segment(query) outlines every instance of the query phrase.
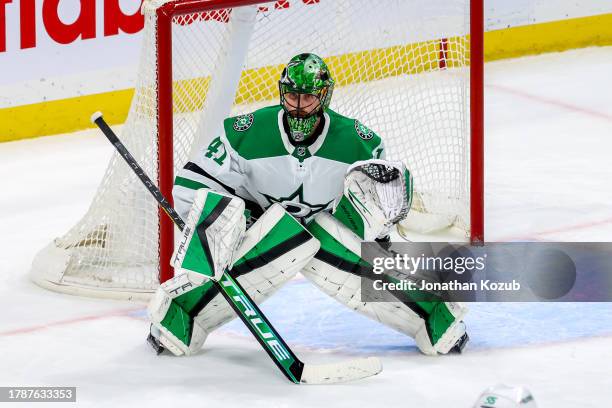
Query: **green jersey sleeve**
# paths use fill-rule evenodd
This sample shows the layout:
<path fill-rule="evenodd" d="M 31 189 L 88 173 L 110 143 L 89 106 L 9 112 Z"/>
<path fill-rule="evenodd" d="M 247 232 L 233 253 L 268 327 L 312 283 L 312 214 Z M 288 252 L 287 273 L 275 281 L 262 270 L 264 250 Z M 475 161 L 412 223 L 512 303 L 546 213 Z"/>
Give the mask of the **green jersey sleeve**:
<path fill-rule="evenodd" d="M 329 109 L 328 108 L 327 113 L 331 121 L 326 139 L 322 146 L 316 154 L 318 156 L 348 164 L 351 164 L 357 161 L 372 159 L 385 159 L 385 154 L 384 143 L 380 136 L 356 119 L 345 117 Z"/>

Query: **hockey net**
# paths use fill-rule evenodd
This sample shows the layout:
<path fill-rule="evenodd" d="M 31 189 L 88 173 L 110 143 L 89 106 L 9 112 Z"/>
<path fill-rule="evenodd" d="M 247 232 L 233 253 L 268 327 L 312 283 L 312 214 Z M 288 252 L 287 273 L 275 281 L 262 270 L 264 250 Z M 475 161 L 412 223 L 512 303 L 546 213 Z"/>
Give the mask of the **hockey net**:
<path fill-rule="evenodd" d="M 473 232 L 474 198 L 470 198 L 471 165 L 470 90 L 482 85 L 470 75 L 470 1 L 464 0 L 433 1 L 426 0 L 294 0 L 263 3 L 250 0 L 167 1 L 151 0 L 143 2 L 145 21 L 142 51 L 135 93 L 129 115 L 119 137 L 150 176 L 159 181 L 163 194 L 170 195 L 173 175 L 205 142 L 218 134 L 223 118 L 278 103 L 277 81 L 284 65 L 295 53 L 312 52 L 324 57 L 337 83 L 330 108 L 346 116 L 356 118 L 384 138 L 388 159 L 404 161 L 413 174 L 416 194 L 410 218 L 403 226 L 426 233 L 442 228 L 457 228 L 467 237 L 482 239 L 482 231 Z M 117 154 L 111 160 L 88 212 L 72 229 L 42 250 L 34 260 L 32 272 L 34 282 L 52 289 L 76 294 L 132 299 L 145 297 L 172 273 L 168 263 L 173 244 L 173 227 L 160 213 L 153 199 Z"/>

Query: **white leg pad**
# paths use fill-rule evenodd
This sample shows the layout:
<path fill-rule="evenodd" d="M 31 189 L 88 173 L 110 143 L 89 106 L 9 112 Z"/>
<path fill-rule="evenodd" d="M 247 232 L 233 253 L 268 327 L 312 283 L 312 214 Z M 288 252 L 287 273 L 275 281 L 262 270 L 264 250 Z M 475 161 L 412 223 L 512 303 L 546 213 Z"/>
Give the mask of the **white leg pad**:
<path fill-rule="evenodd" d="M 187 345 L 161 324 L 167 313 L 173 299 L 197 287 L 191 282 L 186 273 L 182 273 L 167 281 L 159 287 L 148 305 L 148 315 L 152 324 L 159 332 L 157 336 L 164 347 L 177 356 L 184 355 L 190 355 L 199 350 L 206 339 L 207 333 L 201 329 L 198 325 L 194 325 L 189 346 Z"/>
<path fill-rule="evenodd" d="M 447 308 L 455 318 L 455 322 L 451 325 L 436 343 L 432 345 L 427 330 L 426 321 L 414 310 L 408 305 L 402 302 L 362 302 L 361 297 L 361 276 L 340 269 L 325 262 L 319 257 L 315 257 L 302 271 L 303 275 L 330 296 L 350 308 L 404 334 L 414 338 L 419 348 L 424 354 L 433 355 L 447 353 L 465 332 L 465 326 L 461 320 L 468 309 L 457 303 L 446 303 Z M 316 223 L 337 242 L 354 255 L 361 257 L 361 239 L 345 226 L 328 213 L 320 213 L 315 219 Z M 321 241 L 321 247 L 324 251 L 333 246 L 326 246 L 325 238 L 314 233 Z"/>
<path fill-rule="evenodd" d="M 247 273 L 240 275 L 237 279 L 254 301 L 258 304 L 266 300 L 281 287 L 295 276 L 314 256 L 319 248 L 319 242 L 310 235 L 307 241 Z M 242 258 L 266 237 L 282 217 L 290 217 L 281 205 L 272 205 L 247 232 L 244 240 L 238 251 L 238 259 Z M 218 294 L 213 299 L 195 318 L 197 324 L 202 327 L 204 331 L 210 332 L 236 317 L 234 312 L 222 295 Z"/>
<path fill-rule="evenodd" d="M 258 304 L 265 300 L 291 279 L 309 262 L 319 249 L 319 242 L 279 205 L 272 205 L 246 233 L 245 237 L 237 251 L 237 260 L 231 272 L 254 301 Z M 185 273 L 161 285 L 149 306 L 149 314 L 152 324 L 159 329 L 161 334 L 160 341 L 175 355 L 190 355 L 200 350 L 209 333 L 236 317 L 234 311 L 215 286 L 204 292 L 201 299 L 211 296 L 194 318 L 189 346 L 161 325 L 162 320 L 166 317 L 173 299 L 200 286 L 193 283 Z"/>

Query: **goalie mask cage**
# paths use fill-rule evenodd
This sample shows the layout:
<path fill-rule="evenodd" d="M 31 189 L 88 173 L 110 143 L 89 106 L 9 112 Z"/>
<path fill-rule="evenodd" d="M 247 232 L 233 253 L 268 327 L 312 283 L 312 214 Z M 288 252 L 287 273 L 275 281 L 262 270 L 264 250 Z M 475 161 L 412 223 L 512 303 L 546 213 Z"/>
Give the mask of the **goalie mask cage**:
<path fill-rule="evenodd" d="M 330 108 L 346 116 L 358 119 L 384 139 L 389 160 L 403 160 L 414 175 L 415 197 L 409 219 L 402 225 L 426 232 L 439 228 L 458 228 L 473 242 L 483 242 L 483 0 L 284 0 L 273 2 L 246 0 L 202 0 L 180 1 L 145 0 L 142 9 L 145 19 L 142 50 L 134 98 L 120 138 L 152 179 L 157 180 L 164 195 L 170 200 L 174 174 L 212 138 L 217 136 L 224 118 L 278 103 L 277 82 L 283 67 L 295 53 L 313 52 L 324 58 L 337 82 Z M 174 273 L 169 264 L 174 243 L 172 222 L 159 210 L 152 196 L 115 152 L 88 212 L 72 229 L 39 252 L 32 265 L 32 280 L 46 288 L 76 294 L 127 299 L 145 298 Z"/>

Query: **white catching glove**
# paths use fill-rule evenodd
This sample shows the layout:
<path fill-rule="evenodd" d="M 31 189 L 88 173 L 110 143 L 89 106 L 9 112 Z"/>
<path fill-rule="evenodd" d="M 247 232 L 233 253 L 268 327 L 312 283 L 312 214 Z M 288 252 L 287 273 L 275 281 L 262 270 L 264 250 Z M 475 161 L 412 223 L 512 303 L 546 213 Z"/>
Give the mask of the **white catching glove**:
<path fill-rule="evenodd" d="M 384 238 L 388 235 L 391 227 L 406 217 L 410 208 L 412 195 L 412 178 L 404 163 L 373 159 L 357 162 L 350 166 L 345 177 L 344 190 L 344 198 L 341 198 L 336 207 L 334 215 L 341 219 L 343 213 L 348 214 L 351 210 L 347 208 L 338 208 L 346 205 L 346 199 L 359 215 L 363 224 L 363 230 L 359 231 L 361 223 L 353 223 L 359 226 L 355 232 L 367 241 Z"/>

